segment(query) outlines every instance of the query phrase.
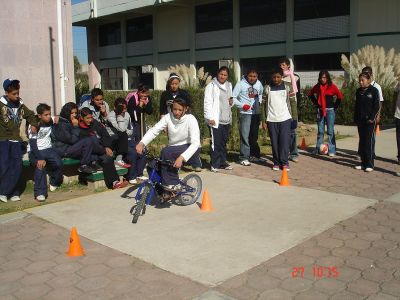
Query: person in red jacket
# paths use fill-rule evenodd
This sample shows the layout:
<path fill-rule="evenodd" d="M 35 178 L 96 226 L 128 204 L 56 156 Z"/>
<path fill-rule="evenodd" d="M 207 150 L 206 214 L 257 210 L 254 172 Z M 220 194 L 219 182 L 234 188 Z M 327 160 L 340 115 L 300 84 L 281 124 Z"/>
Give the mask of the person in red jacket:
<path fill-rule="evenodd" d="M 336 145 L 334 128 L 335 118 L 335 113 L 343 99 L 343 95 L 336 85 L 332 81 L 329 73 L 326 69 L 319 72 L 318 83 L 312 88 L 308 94 L 308 96 L 317 108 L 317 118 L 318 132 L 316 148 L 313 152 L 319 153 L 320 146 L 324 143 L 324 137 L 325 123 L 327 127 L 328 143 L 328 155 L 332 157 L 336 155 Z"/>

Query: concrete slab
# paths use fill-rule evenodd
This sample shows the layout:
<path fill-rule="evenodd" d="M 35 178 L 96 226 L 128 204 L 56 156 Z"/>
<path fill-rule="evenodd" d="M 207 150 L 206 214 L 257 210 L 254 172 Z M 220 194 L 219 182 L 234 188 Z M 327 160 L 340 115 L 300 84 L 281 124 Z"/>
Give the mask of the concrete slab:
<path fill-rule="evenodd" d="M 399 203 L 400 205 L 400 193 L 397 193 L 391 196 L 384 200 L 387 201 L 393 202 L 395 203 Z"/>
<path fill-rule="evenodd" d="M 206 284 L 214 285 L 256 266 L 282 252 L 327 229 L 339 221 L 349 218 L 368 206 L 372 205 L 377 201 L 368 199 L 296 187 L 279 187 L 277 184 L 235 176 L 202 172 L 203 186 L 208 188 L 215 210 L 210 213 L 201 213 L 197 205 L 186 207 L 173 206 L 163 209 L 149 208 L 145 216 L 140 217 L 138 224 L 132 224 L 129 210 L 133 201 L 120 198 L 121 191 L 108 192 L 30 209 L 29 212 L 66 228 L 77 227 L 79 234 L 100 243 L 151 263 L 161 268 Z"/>

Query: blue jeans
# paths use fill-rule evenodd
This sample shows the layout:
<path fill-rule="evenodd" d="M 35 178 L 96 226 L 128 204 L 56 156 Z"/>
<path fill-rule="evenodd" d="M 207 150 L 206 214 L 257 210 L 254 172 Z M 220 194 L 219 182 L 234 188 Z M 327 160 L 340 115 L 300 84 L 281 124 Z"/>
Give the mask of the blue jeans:
<path fill-rule="evenodd" d="M 31 151 L 29 154 L 29 159 L 31 164 L 35 167 L 34 176 L 34 197 L 41 195 L 47 196 L 47 181 L 46 174 L 49 173 L 50 181 L 51 186 L 60 186 L 63 180 L 62 169 L 63 164 L 61 158 L 54 149 L 48 148 L 50 149 L 39 150 L 40 154 L 46 162 L 46 166 L 41 170 L 36 167 L 38 159 Z"/>
<path fill-rule="evenodd" d="M 299 156 L 297 144 L 297 136 L 296 129 L 291 129 L 290 138 L 291 138 L 290 142 L 290 146 L 289 157 L 291 159 L 297 158 Z"/>
<path fill-rule="evenodd" d="M 146 158 L 145 154 L 140 155 L 136 152 L 136 148 L 135 148 L 138 143 L 139 142 L 134 139 L 128 141 L 128 152 L 127 157 L 131 165 L 126 176 L 127 180 L 132 180 L 137 178 L 138 177 L 143 176 L 143 172 L 145 167 L 146 162 Z"/>
<path fill-rule="evenodd" d="M 240 161 L 247 160 L 252 156 L 259 158 L 260 156 L 260 150 L 259 146 L 257 142 L 258 138 L 258 133 L 260 122 L 260 115 L 258 114 L 250 115 L 252 114 L 243 114 L 241 113 L 239 117 L 240 142 L 240 152 L 239 159 Z"/>
<path fill-rule="evenodd" d="M 336 152 L 336 145 L 334 128 L 335 118 L 335 112 L 333 108 L 327 108 L 326 111 L 326 116 L 325 118 L 323 117 L 321 109 L 319 109 L 318 117 L 317 118 L 318 132 L 316 149 L 319 151 L 320 147 L 324 142 L 324 139 L 325 123 L 327 127 L 329 153 L 335 154 Z"/>

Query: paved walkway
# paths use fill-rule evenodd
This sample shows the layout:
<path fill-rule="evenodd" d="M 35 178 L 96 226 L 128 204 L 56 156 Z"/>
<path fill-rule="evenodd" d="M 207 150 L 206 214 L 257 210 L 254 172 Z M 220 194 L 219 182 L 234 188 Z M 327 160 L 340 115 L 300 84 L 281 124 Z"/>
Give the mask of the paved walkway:
<path fill-rule="evenodd" d="M 293 187 L 279 188 L 274 181 L 279 179 L 279 174 L 261 165 L 254 165 L 248 168 L 237 166 L 232 173 L 240 176 L 217 175 L 208 173 L 202 175 L 211 192 L 215 213 L 199 214 L 195 207 L 173 207 L 160 211 L 152 209 L 136 225 L 128 224 L 130 216 L 125 213 L 130 200 L 112 197 L 113 192 L 104 193 L 104 200 L 96 193 L 96 199 L 79 199 L 45 206 L 33 212 L 0 217 L 0 299 L 232 299 L 400 299 L 400 178 L 393 175 L 397 169 L 388 156 L 378 160 L 376 172 L 369 174 L 350 168 L 357 161 L 349 146 L 344 153 L 333 159 L 303 154 L 299 164 L 292 164 L 289 174 Z M 68 218 L 70 223 L 80 222 L 79 231 L 87 256 L 71 259 L 65 255 L 69 239 Z M 138 259 L 139 255 L 129 255 L 115 249 L 122 246 L 121 240 L 132 244 L 139 243 L 146 246 L 147 253 L 155 253 L 148 262 Z M 167 272 L 190 265 L 193 257 L 201 257 L 209 257 L 212 265 L 199 273 Z M 225 275 L 212 281 L 207 273 L 213 273 L 212 264 L 217 264 L 221 259 L 213 260 L 213 256 L 230 258 L 224 262 Z M 171 262 L 175 253 L 182 253 L 181 265 L 176 267 L 165 265 L 159 268 L 159 257 Z M 243 257 L 254 257 L 254 253 L 260 253 L 259 259 L 243 264 Z M 242 195 L 253 187 L 260 188 L 245 200 Z M 196 249 L 182 247 L 195 242 L 201 245 Z M 178 246 L 169 248 L 164 242 L 169 239 Z M 255 239 L 259 235 L 264 236 L 261 244 Z M 94 241 L 101 237 L 103 231 L 102 245 Z M 111 224 L 106 215 L 111 215 L 115 222 Z M 347 142 L 355 147 L 355 138 Z M 236 244 L 230 244 L 232 236 L 236 238 Z M 129 226 L 131 233 L 120 229 Z M 105 218 L 92 219 L 97 214 Z M 262 246 L 253 253 L 251 248 Z M 228 247 L 221 245 L 220 240 L 227 243 Z M 282 248 L 271 249 L 268 244 Z M 108 232 L 98 229 L 110 227 Z M 246 232 L 254 238 L 246 239 Z M 141 239 L 129 241 L 132 236 Z M 251 229 L 245 224 L 254 224 Z M 110 234 L 114 230 L 114 241 Z M 210 248 L 214 242 L 218 247 Z M 48 218 L 49 222 L 37 216 Z M 199 260 L 203 264 L 208 260 Z M 208 236 L 209 240 L 201 239 Z"/>

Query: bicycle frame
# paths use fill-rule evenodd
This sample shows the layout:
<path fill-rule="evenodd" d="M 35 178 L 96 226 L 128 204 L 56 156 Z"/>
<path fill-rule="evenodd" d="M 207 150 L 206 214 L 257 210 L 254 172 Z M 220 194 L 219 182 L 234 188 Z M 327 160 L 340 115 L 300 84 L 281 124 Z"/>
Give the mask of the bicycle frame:
<path fill-rule="evenodd" d="M 155 166 L 151 168 L 151 173 L 150 171 L 149 179 L 141 183 L 136 194 L 135 198 L 136 202 L 140 200 L 140 198 L 139 198 L 142 194 L 142 189 L 146 186 L 144 185 L 149 184 L 151 186 L 151 190 L 146 200 L 145 198 L 145 203 L 146 205 L 150 205 L 151 201 L 153 198 L 157 189 L 158 184 L 163 190 L 163 188 L 161 182 L 161 176 L 157 171 L 157 165 L 161 164 L 163 162 L 158 159 L 154 159 L 156 160 Z M 171 199 L 193 192 L 195 189 L 182 181 L 183 180 L 179 179 L 179 183 L 182 187 L 182 189 L 175 194 Z"/>

